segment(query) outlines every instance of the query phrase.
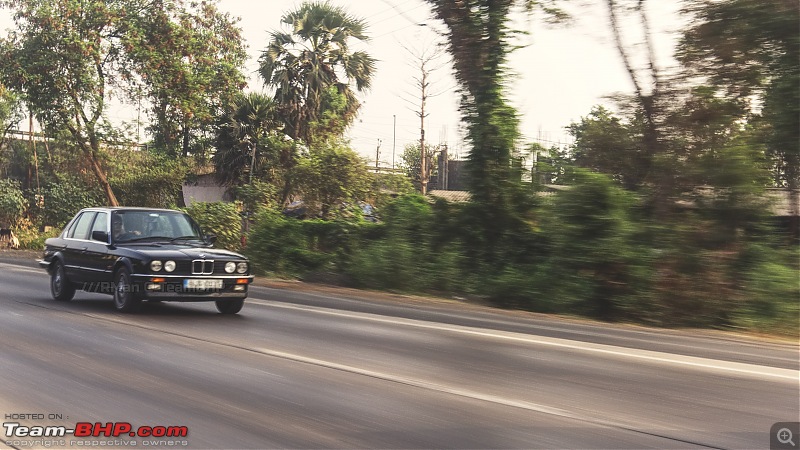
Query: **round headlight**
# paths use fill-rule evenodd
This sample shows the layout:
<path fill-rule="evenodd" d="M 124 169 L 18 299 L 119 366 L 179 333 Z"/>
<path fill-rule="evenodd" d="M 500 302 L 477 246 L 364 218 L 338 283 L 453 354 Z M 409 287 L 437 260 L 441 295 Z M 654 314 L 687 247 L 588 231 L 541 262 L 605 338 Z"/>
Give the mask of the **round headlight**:
<path fill-rule="evenodd" d="M 241 274 L 247 272 L 248 268 L 248 264 L 245 262 L 241 262 L 237 264 L 237 272 Z"/>
<path fill-rule="evenodd" d="M 162 268 L 162 262 L 159 260 L 155 260 L 151 262 L 150 265 L 151 270 L 157 272 L 161 270 Z"/>
<path fill-rule="evenodd" d="M 224 269 L 226 273 L 233 273 L 236 269 L 236 263 L 234 262 L 227 262 Z"/>
<path fill-rule="evenodd" d="M 164 263 L 164 269 L 168 272 L 172 272 L 174 271 L 176 267 L 176 263 L 173 261 L 171 260 Z"/>

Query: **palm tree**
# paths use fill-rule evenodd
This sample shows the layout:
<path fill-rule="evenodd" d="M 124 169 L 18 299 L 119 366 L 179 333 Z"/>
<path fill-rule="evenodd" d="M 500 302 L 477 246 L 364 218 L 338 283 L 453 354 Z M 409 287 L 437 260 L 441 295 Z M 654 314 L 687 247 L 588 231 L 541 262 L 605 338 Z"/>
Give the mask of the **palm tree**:
<path fill-rule="evenodd" d="M 292 138 L 310 145 L 314 124 L 322 120 L 325 109 L 325 96 L 332 87 L 345 99 L 345 107 L 338 113 L 347 125 L 351 123 L 360 105 L 351 86 L 360 92 L 368 89 L 375 69 L 375 60 L 363 51 L 350 51 L 349 42 L 351 38 L 361 41 L 367 41 L 365 22 L 348 14 L 343 8 L 334 6 L 326 2 L 305 2 L 296 10 L 283 16 L 282 22 L 289 32 L 273 31 L 268 47 L 261 53 L 259 72 L 266 85 L 275 89 L 274 101 L 279 105 L 286 127 L 284 132 Z"/>
<path fill-rule="evenodd" d="M 243 184 L 251 179 L 257 172 L 261 178 L 270 169 L 273 176 L 278 172 L 284 172 L 280 166 L 289 164 L 286 160 L 291 159 L 290 155 L 285 155 L 285 145 L 281 145 L 279 131 L 282 126 L 273 100 L 263 93 L 241 94 L 235 101 L 217 120 L 215 142 L 216 152 L 212 159 L 218 178 L 228 184 Z"/>

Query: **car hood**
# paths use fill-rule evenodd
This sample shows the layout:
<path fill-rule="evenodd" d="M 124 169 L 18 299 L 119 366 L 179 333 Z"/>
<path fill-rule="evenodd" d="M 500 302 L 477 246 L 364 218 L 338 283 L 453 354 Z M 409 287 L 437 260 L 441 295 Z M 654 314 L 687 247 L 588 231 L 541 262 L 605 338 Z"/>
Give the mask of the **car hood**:
<path fill-rule="evenodd" d="M 237 260 L 248 259 L 240 254 L 228 250 L 204 247 L 196 247 L 184 245 L 149 243 L 141 243 L 133 245 L 118 245 L 148 258 L 171 259 L 208 259 L 231 260 Z"/>

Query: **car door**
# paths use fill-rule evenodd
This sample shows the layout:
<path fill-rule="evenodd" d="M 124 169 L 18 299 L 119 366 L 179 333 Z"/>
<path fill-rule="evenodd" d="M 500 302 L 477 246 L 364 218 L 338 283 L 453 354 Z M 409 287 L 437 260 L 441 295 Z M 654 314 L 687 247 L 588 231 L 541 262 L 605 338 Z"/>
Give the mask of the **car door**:
<path fill-rule="evenodd" d="M 101 211 L 96 214 L 89 236 L 89 239 L 83 252 L 80 258 L 87 282 L 98 282 L 97 289 L 89 289 L 92 290 L 105 289 L 107 286 L 102 285 L 112 281 L 112 277 L 111 270 L 113 263 L 110 259 L 108 250 L 109 216 L 109 212 Z M 106 241 L 96 240 L 92 237 L 97 232 L 105 232 Z"/>
<path fill-rule="evenodd" d="M 63 250 L 63 254 L 66 274 L 68 278 L 74 282 L 85 282 L 87 279 L 84 265 L 85 261 L 85 253 L 88 247 L 91 228 L 97 213 L 96 211 L 84 211 L 77 219 L 75 225 L 71 227 L 67 237 L 66 235 L 67 247 Z"/>

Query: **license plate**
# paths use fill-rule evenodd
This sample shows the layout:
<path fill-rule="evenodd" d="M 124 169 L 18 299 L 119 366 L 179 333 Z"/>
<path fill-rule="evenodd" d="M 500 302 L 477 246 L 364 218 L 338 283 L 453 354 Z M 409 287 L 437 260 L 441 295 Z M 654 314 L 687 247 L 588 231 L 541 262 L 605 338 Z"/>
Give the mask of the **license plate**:
<path fill-rule="evenodd" d="M 203 290 L 218 289 L 223 289 L 223 280 L 219 279 L 184 279 L 184 288 L 189 289 L 199 289 Z"/>

